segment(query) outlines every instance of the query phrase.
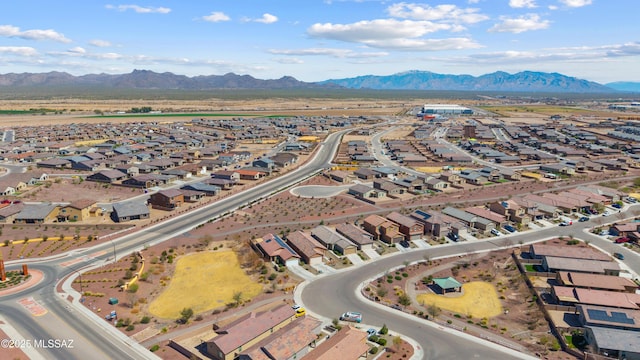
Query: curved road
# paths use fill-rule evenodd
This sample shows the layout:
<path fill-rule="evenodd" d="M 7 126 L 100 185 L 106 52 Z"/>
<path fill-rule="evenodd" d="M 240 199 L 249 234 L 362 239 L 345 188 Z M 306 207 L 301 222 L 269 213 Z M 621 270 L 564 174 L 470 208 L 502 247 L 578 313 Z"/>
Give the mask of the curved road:
<path fill-rule="evenodd" d="M 321 143 L 316 156 L 306 164 L 291 172 L 265 183 L 207 206 L 150 227 L 143 228 L 134 234 L 109 242 L 49 259 L 12 261 L 6 264 L 8 270 L 17 268 L 19 264 L 28 263 L 30 268 L 42 271 L 45 277 L 38 285 L 14 294 L 2 296 L 0 306 L 0 312 L 26 340 L 70 339 L 74 340 L 73 349 L 36 349 L 46 359 L 121 359 L 156 358 L 158 357 L 132 341 L 127 342 L 123 345 L 124 336 L 105 321 L 95 323 L 95 317 L 91 320 L 81 309 L 75 308 L 54 291 L 58 280 L 93 267 L 101 266 L 112 259 L 113 253 L 126 254 L 166 240 L 217 217 L 222 216 L 244 205 L 272 195 L 284 188 L 301 181 L 325 167 L 330 163 L 344 133 L 351 130 L 347 129 L 330 135 Z M 31 297 L 47 309 L 49 313 L 36 317 L 27 311 L 16 301 Z M 62 267 L 61 264 L 79 257 L 81 261 L 72 268 Z M 101 255 L 90 257 L 88 253 Z"/>
<path fill-rule="evenodd" d="M 396 268 L 403 266 L 405 261 L 413 262 L 452 256 L 488 251 L 532 243 L 551 238 L 572 235 L 576 238 L 585 240 L 609 253 L 620 252 L 625 254 L 625 265 L 637 273 L 640 269 L 640 256 L 624 247 L 585 231 L 598 224 L 593 220 L 565 227 L 556 226 L 535 231 L 530 231 L 478 241 L 447 244 L 424 249 L 418 249 L 404 253 L 397 253 L 363 265 L 328 275 L 324 275 L 305 285 L 300 295 L 303 305 L 314 313 L 329 319 L 336 318 L 345 311 L 358 311 L 362 313 L 364 323 L 380 327 L 385 323 L 390 330 L 410 337 L 419 343 L 423 349 L 425 359 L 503 359 L 525 357 L 502 352 L 503 348 L 496 345 L 489 347 L 472 342 L 464 341 L 458 336 L 427 326 L 425 321 L 413 316 L 409 321 L 404 314 L 390 308 L 384 309 L 356 294 L 356 290 L 366 282 Z M 640 208 L 640 204 L 628 208 L 626 213 L 632 215 L 634 209 Z"/>

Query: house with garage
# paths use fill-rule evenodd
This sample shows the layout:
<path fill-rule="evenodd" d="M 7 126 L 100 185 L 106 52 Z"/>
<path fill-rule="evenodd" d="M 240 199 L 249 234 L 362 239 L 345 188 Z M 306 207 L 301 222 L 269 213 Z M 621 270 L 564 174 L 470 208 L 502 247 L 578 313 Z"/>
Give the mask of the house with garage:
<path fill-rule="evenodd" d="M 372 235 L 366 231 L 355 225 L 350 223 L 343 223 L 335 225 L 335 229 L 337 233 L 345 237 L 350 241 L 355 244 L 358 250 L 369 249 L 373 249 L 373 245 L 374 241 Z"/>
<path fill-rule="evenodd" d="M 17 214 L 19 214 L 23 209 L 25 205 L 21 202 L 22 203 L 18 203 L 0 204 L 0 222 L 5 223 L 13 223 Z"/>
<path fill-rule="evenodd" d="M 378 199 L 382 198 L 386 196 L 385 192 L 374 188 L 370 186 L 362 184 L 357 184 L 348 188 L 348 194 L 352 195 L 359 199 L 366 201 L 371 201 L 371 199 Z"/>
<path fill-rule="evenodd" d="M 106 183 L 115 183 L 122 180 L 127 179 L 128 175 L 118 170 L 106 169 L 93 174 L 86 177 L 86 181 L 92 181 Z"/>
<path fill-rule="evenodd" d="M 404 236 L 399 229 L 399 225 L 379 215 L 373 214 L 366 217 L 363 221 L 363 228 L 368 232 L 373 235 L 375 240 L 381 240 L 389 244 L 394 244 L 404 240 Z"/>
<path fill-rule="evenodd" d="M 229 180 L 235 183 L 239 182 L 240 178 L 240 174 L 235 171 L 221 170 L 211 174 L 212 178 Z"/>
<path fill-rule="evenodd" d="M 126 202 L 113 203 L 113 210 L 111 214 L 112 220 L 115 222 L 125 222 L 135 220 L 148 219 L 150 216 L 150 210 L 145 201 L 126 201 Z"/>
<path fill-rule="evenodd" d="M 279 236 L 269 233 L 260 238 L 256 238 L 251 241 L 253 248 L 261 254 L 265 258 L 274 263 L 287 266 L 298 263 L 300 256 L 282 239 Z"/>
<path fill-rule="evenodd" d="M 207 196 L 214 196 L 218 194 L 220 192 L 221 188 L 217 186 L 203 183 L 204 182 L 195 182 L 181 187 L 182 190 L 190 190 L 197 191 L 203 193 Z"/>
<path fill-rule="evenodd" d="M 323 264 L 323 259 L 328 249 L 308 233 L 301 231 L 295 231 L 287 234 L 286 239 L 290 247 L 300 256 L 301 260 L 310 265 Z"/>
<path fill-rule="evenodd" d="M 319 339 L 317 335 L 321 333 L 323 325 L 321 321 L 306 316 L 287 325 L 239 354 L 237 360 L 249 360 L 296 359 L 301 358 L 311 351 L 316 347 L 316 343 Z"/>
<path fill-rule="evenodd" d="M 360 168 L 352 173 L 359 179 L 366 180 L 370 180 L 376 178 L 378 174 L 378 173 L 369 168 L 363 167 L 365 168 Z"/>
<path fill-rule="evenodd" d="M 498 214 L 484 207 L 466 207 L 464 211 L 493 222 L 499 227 L 497 228 L 502 227 L 508 223 L 506 216 Z"/>
<path fill-rule="evenodd" d="M 381 179 L 379 180 L 374 180 L 373 185 L 374 189 L 378 190 L 385 193 L 390 197 L 395 197 L 398 195 L 404 194 L 406 192 L 406 188 L 395 184 L 393 181 Z"/>
<path fill-rule="evenodd" d="M 411 217 L 403 215 L 397 212 L 392 212 L 386 216 L 387 219 L 399 225 L 399 230 L 404 236 L 404 240 L 410 241 L 411 240 L 418 240 L 423 236 L 424 232 L 424 228 L 422 224 L 418 221 Z"/>
<path fill-rule="evenodd" d="M 192 203 L 197 202 L 203 198 L 205 197 L 205 193 L 199 191 L 183 189 L 179 189 L 180 193 L 183 195 L 184 201 L 185 202 Z"/>
<path fill-rule="evenodd" d="M 184 204 L 184 195 L 177 189 L 165 189 L 154 193 L 150 195 L 149 202 L 153 209 L 157 209 L 169 211 L 176 209 Z"/>
<path fill-rule="evenodd" d="M 65 206 L 62 206 L 57 216 L 58 222 L 69 221 L 75 222 L 78 221 L 83 221 L 90 218 L 90 210 L 95 206 L 96 202 L 95 200 L 87 199 L 79 199 Z"/>
<path fill-rule="evenodd" d="M 531 216 L 527 214 L 526 208 L 520 205 L 516 202 L 510 199 L 505 201 L 495 201 L 488 204 L 490 210 L 496 214 L 501 215 L 505 217 L 507 221 L 511 221 L 518 224 L 527 225 L 531 220 Z"/>
<path fill-rule="evenodd" d="M 295 312 L 288 304 L 284 304 L 276 308 L 259 313 L 252 312 L 241 317 L 225 326 L 218 326 L 214 325 L 214 329 L 216 336 L 206 342 L 206 351 L 209 356 L 216 360 L 234 360 L 240 353 L 261 341 L 289 324 L 295 321 Z"/>
<path fill-rule="evenodd" d="M 489 233 L 491 229 L 495 229 L 495 223 L 491 221 L 486 219 L 462 210 L 451 207 L 447 207 L 441 211 L 446 215 L 457 219 L 464 224 L 470 228 L 476 229 L 484 233 Z"/>
<path fill-rule="evenodd" d="M 26 204 L 20 213 L 16 214 L 13 222 L 16 224 L 34 224 L 51 223 L 57 219 L 58 214 L 59 210 L 59 206 L 55 204 L 46 204 L 43 203 L 39 204 Z"/>
<path fill-rule="evenodd" d="M 356 329 L 350 326 L 344 326 L 330 337 L 320 344 L 312 351 L 302 358 L 304 360 L 331 360 L 335 359 L 344 360 L 355 360 L 368 358 L 367 354 L 369 350 L 369 346 L 367 343 L 368 334 L 361 330 Z"/>
<path fill-rule="evenodd" d="M 341 255 L 356 254 L 357 250 L 357 246 L 346 238 L 327 226 L 321 225 L 316 227 L 311 230 L 311 235 L 323 245 L 328 249 L 337 253 Z"/>

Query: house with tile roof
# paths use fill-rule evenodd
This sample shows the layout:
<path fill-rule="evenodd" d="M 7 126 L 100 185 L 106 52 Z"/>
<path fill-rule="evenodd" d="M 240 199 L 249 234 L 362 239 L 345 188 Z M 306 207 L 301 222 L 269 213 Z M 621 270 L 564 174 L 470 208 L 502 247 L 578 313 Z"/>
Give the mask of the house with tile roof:
<path fill-rule="evenodd" d="M 286 239 L 291 248 L 298 254 L 304 262 L 310 265 L 321 264 L 323 263 L 323 259 L 328 249 L 309 234 L 309 233 L 301 231 L 295 231 L 287 234 Z"/>
<path fill-rule="evenodd" d="M 169 211 L 174 210 L 183 205 L 184 201 L 184 195 L 180 190 L 176 189 L 164 189 L 152 194 L 151 193 L 149 200 L 149 204 L 155 209 L 159 209 Z"/>
<path fill-rule="evenodd" d="M 238 356 L 237 360 L 262 360 L 285 359 L 295 359 L 300 358 L 316 347 L 317 334 L 321 333 L 322 327 L 322 322 L 307 316 L 297 321 L 292 322 L 263 340 L 254 345 Z"/>
<path fill-rule="evenodd" d="M 250 348 L 273 333 L 283 328 L 287 325 L 295 321 L 295 312 L 288 304 L 284 304 L 276 308 L 260 313 L 252 312 L 243 316 L 226 326 L 217 328 L 214 325 L 214 329 L 217 335 L 206 342 L 206 350 L 208 355 L 217 360 L 233 360 L 241 353 Z"/>
<path fill-rule="evenodd" d="M 252 247 L 268 260 L 275 263 L 284 265 L 297 264 L 300 258 L 300 256 L 282 239 L 279 236 L 269 233 L 260 238 L 256 238 L 251 240 Z"/>
<path fill-rule="evenodd" d="M 302 360 L 356 360 L 362 358 L 366 358 L 369 347 L 367 344 L 367 333 L 349 326 L 343 326 L 341 329 L 319 345 L 312 351 L 302 358 Z"/>

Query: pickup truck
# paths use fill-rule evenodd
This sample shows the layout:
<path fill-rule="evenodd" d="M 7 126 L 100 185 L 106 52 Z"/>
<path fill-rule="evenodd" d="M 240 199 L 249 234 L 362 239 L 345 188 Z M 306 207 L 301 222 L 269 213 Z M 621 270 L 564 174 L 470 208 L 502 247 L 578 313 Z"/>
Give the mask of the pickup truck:
<path fill-rule="evenodd" d="M 362 314 L 357 312 L 345 312 L 340 316 L 340 320 L 343 321 L 350 321 L 352 322 L 361 323 L 362 319 Z"/>

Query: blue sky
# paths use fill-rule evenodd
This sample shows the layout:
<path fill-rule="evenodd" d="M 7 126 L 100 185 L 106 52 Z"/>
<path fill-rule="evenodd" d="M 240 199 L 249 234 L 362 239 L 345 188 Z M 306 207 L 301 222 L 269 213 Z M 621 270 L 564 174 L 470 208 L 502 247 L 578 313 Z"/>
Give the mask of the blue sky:
<path fill-rule="evenodd" d="M 512 73 L 525 70 L 556 72 L 603 83 L 614 81 L 640 81 L 640 29 L 637 0 L 483 0 L 408 2 L 364 0 L 201 0 L 126 2 L 86 0 L 6 0 L 0 7 L 0 73 L 64 71 L 76 75 L 95 73 L 120 74 L 142 69 L 186 75 L 222 75 L 229 72 L 268 79 L 291 76 L 303 81 L 315 81 L 371 74 L 385 75 L 412 70 L 422 70 L 440 73 L 480 75 L 500 70 Z"/>

